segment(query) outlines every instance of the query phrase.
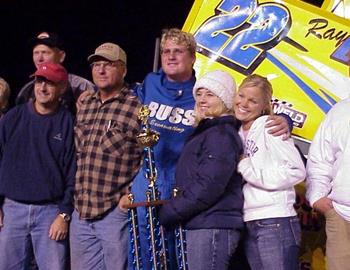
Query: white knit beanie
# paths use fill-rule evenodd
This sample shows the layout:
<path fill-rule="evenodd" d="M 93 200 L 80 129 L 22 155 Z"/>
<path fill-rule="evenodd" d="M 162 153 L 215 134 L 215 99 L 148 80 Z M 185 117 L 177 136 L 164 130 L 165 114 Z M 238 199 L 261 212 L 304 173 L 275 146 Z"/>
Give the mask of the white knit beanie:
<path fill-rule="evenodd" d="M 193 90 L 193 96 L 196 97 L 196 91 L 201 88 L 205 88 L 212 92 L 220 98 L 228 109 L 232 109 L 233 105 L 233 100 L 234 94 L 236 90 L 236 84 L 232 76 L 228 73 L 224 71 L 218 70 L 214 70 L 216 71 L 211 71 L 207 73 L 202 77 L 196 81 Z"/>

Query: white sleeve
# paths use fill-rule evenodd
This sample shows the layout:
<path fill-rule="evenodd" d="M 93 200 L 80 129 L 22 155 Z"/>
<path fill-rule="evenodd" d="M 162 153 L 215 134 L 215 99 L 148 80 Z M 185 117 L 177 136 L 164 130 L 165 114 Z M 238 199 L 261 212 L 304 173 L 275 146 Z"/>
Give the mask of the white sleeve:
<path fill-rule="evenodd" d="M 332 138 L 332 129 L 331 124 L 329 121 L 330 116 L 327 116 L 325 120 L 321 123 L 315 135 L 309 150 L 307 165 L 306 197 L 309 201 L 312 207 L 317 200 L 323 197 L 325 197 L 330 193 L 331 189 L 331 185 L 333 165 L 335 161 L 335 156 L 333 153 L 332 144 L 331 146 Z"/>
<path fill-rule="evenodd" d="M 252 185 L 267 190 L 283 190 L 292 187 L 305 179 L 306 173 L 304 164 L 299 153 L 294 144 L 293 139 L 290 139 L 283 141 L 281 136 L 277 137 L 270 135 L 265 128 L 258 136 L 262 136 L 259 141 L 264 141 L 265 145 L 260 148 L 263 152 L 258 155 L 241 160 L 238 166 L 238 170 L 246 181 Z"/>

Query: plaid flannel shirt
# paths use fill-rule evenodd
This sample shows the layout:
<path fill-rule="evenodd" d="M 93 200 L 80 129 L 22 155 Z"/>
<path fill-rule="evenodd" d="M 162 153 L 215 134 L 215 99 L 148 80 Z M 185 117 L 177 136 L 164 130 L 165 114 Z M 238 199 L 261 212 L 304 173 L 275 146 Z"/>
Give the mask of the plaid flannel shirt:
<path fill-rule="evenodd" d="M 77 168 L 75 190 L 75 207 L 78 211 L 81 218 L 86 219 L 92 219 L 102 217 L 104 213 L 111 209 L 117 205 L 122 195 L 126 194 L 133 179 L 139 168 L 141 159 L 142 149 L 137 143 L 136 136 L 140 130 L 141 124 L 138 118 L 138 113 L 140 106 L 138 99 L 132 95 L 127 87 L 123 87 L 119 93 L 114 97 L 102 103 L 98 92 L 86 100 L 77 114 L 77 120 L 75 128 L 75 138 L 77 154 Z"/>

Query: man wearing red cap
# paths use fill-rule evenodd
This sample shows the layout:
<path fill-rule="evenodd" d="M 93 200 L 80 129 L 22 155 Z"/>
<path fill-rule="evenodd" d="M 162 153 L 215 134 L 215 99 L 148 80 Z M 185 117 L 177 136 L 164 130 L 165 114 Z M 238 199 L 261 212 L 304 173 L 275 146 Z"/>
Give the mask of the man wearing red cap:
<path fill-rule="evenodd" d="M 37 36 L 30 41 L 33 47 L 33 62 L 36 67 L 41 64 L 47 62 L 62 64 L 65 58 L 66 54 L 63 47 L 63 42 L 60 38 L 56 33 L 48 32 L 42 32 Z M 89 81 L 79 76 L 72 74 L 68 74 L 68 83 L 66 89 L 61 97 L 61 101 L 63 105 L 75 114 L 76 110 L 76 102 L 81 93 L 87 90 L 94 91 L 94 85 Z M 35 82 L 33 80 L 22 87 L 16 99 L 16 104 L 21 104 L 27 102 L 29 99 L 34 97 L 33 87 Z"/>
<path fill-rule="evenodd" d="M 26 269 L 28 261 L 28 247 L 32 244 L 35 256 L 39 269 L 66 269 L 67 247 L 67 238 L 70 216 L 73 210 L 72 202 L 76 167 L 73 130 L 74 125 L 71 113 L 60 104 L 60 98 L 65 90 L 68 82 L 68 73 L 61 65 L 52 63 L 44 63 L 37 66 L 37 71 L 33 74 L 35 99 L 11 109 L 3 118 L 0 124 L 0 270 L 15 269 Z"/>

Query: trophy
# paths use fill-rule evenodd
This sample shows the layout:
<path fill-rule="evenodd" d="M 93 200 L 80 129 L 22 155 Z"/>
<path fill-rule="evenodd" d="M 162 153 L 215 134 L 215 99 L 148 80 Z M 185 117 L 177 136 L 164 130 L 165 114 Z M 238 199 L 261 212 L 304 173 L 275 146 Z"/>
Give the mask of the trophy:
<path fill-rule="evenodd" d="M 129 199 L 130 203 L 127 207 L 129 208 L 129 214 L 130 234 L 132 246 L 133 262 L 135 269 L 142 269 L 137 218 L 137 207 L 146 207 L 147 218 L 150 243 L 150 260 L 152 263 L 152 269 L 157 270 L 167 270 L 168 268 L 166 241 L 163 228 L 159 223 L 156 212 L 156 206 L 164 203 L 164 201 L 160 200 L 160 195 L 156 185 L 157 172 L 156 171 L 153 150 L 153 146 L 159 141 L 159 133 L 150 129 L 148 121 L 150 111 L 147 106 L 141 106 L 139 113 L 139 118 L 142 123 L 142 129 L 137 138 L 138 143 L 144 148 L 144 160 L 146 167 L 146 177 L 149 182 L 148 189 L 146 192 L 146 196 L 147 200 L 144 202 L 134 202 L 134 198 L 132 194 L 129 194 Z"/>
<path fill-rule="evenodd" d="M 137 141 L 144 149 L 144 160 L 146 167 L 146 177 L 149 181 L 148 188 L 146 192 L 146 201 L 142 202 L 134 202 L 134 197 L 131 193 L 128 195 L 130 204 L 126 206 L 129 210 L 130 237 L 132 246 L 133 263 L 134 269 L 138 270 L 142 269 L 141 254 L 140 250 L 139 235 L 137 217 L 137 207 L 146 207 L 147 228 L 149 234 L 150 254 L 149 254 L 152 265 L 152 270 L 167 270 L 169 267 L 167 241 L 165 234 L 164 229 L 160 224 L 157 216 L 156 207 L 165 203 L 165 200 L 160 200 L 160 194 L 156 185 L 157 173 L 155 165 L 153 150 L 153 146 L 156 145 L 159 139 L 159 133 L 149 128 L 148 120 L 150 113 L 148 106 L 141 106 L 139 113 L 139 118 L 142 123 L 142 128 L 137 137 Z M 175 236 L 177 253 L 178 267 L 179 270 L 186 270 L 188 269 L 186 257 L 186 247 L 185 234 L 181 224 L 175 229 Z M 174 193 L 174 197 L 176 197 L 177 190 L 175 188 Z"/>

